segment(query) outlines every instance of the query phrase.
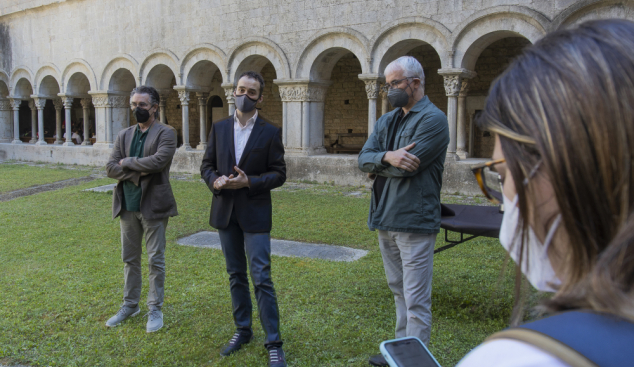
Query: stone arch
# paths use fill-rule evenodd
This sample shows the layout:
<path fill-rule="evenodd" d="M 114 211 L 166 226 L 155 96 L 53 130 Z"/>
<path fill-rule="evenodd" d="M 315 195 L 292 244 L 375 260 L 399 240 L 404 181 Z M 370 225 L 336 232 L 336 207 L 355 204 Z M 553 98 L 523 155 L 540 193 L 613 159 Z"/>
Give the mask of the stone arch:
<path fill-rule="evenodd" d="M 178 65 L 178 58 L 175 54 L 168 50 L 159 49 L 161 50 L 156 50 L 145 59 L 141 65 L 139 72 L 142 84 L 147 84 L 147 80 L 150 73 L 154 68 L 158 66 L 162 69 L 161 73 L 166 72 L 168 68 L 173 74 L 176 79 L 176 84 L 180 83 L 181 76 Z"/>
<path fill-rule="evenodd" d="M 258 37 L 256 38 L 248 38 L 246 41 L 235 48 L 229 53 L 228 66 L 228 75 L 227 82 L 237 83 L 237 78 L 243 71 L 250 70 L 260 71 L 268 62 L 272 63 L 278 79 L 286 79 L 290 78 L 290 69 L 288 61 L 285 54 L 281 48 L 272 41 L 265 38 Z"/>
<path fill-rule="evenodd" d="M 138 83 L 138 62 L 131 56 L 127 54 L 121 54 L 110 61 L 103 70 L 100 80 L 100 90 L 115 90 L 111 88 L 114 80 L 115 84 L 118 77 L 114 74 L 121 74 L 121 70 L 126 70 L 133 76 L 135 87 Z"/>
<path fill-rule="evenodd" d="M 295 79 L 325 80 L 330 79 L 330 75 L 334 66 L 342 56 L 350 52 L 355 55 L 361 64 L 362 74 L 368 74 L 370 69 L 369 62 L 369 55 L 367 51 L 368 40 L 360 33 L 346 28 L 324 31 L 318 33 L 309 40 L 308 45 L 299 57 L 295 74 Z"/>
<path fill-rule="evenodd" d="M 26 67 L 22 66 L 17 68 L 12 71 L 10 81 L 11 95 L 17 98 L 28 99 L 33 93 L 33 77 L 31 71 Z"/>
<path fill-rule="evenodd" d="M 37 72 L 35 76 L 34 82 L 35 90 L 35 94 L 51 98 L 55 98 L 57 94 L 61 91 L 60 84 L 60 72 L 58 68 L 53 64 L 46 64 L 40 68 Z"/>
<path fill-rule="evenodd" d="M 441 59 L 442 68 L 450 67 L 450 60 L 447 60 L 447 51 L 449 48 L 448 40 L 451 33 L 444 25 L 426 18 L 413 17 L 402 19 L 384 28 L 373 43 L 371 54 L 372 65 L 371 66 L 371 73 L 382 75 L 387 64 L 415 47 L 425 44 L 432 46 Z"/>
<path fill-rule="evenodd" d="M 584 21 L 596 19 L 622 18 L 634 20 L 634 6 L 631 2 L 595 0 L 586 0 L 577 2 L 565 9 L 553 19 L 552 26 L 552 30 L 562 27 L 566 27 L 580 23 Z M 623 13 L 630 16 L 623 17 Z"/>
<path fill-rule="evenodd" d="M 215 73 L 219 70 L 221 74 L 222 82 L 227 81 L 226 68 L 226 56 L 224 52 L 215 46 L 210 44 L 201 44 L 188 51 L 181 65 L 180 70 L 183 80 L 188 88 L 197 89 L 208 89 L 209 85 L 205 81 L 210 81 Z"/>
<path fill-rule="evenodd" d="M 546 18 L 531 10 L 521 7 L 511 7 L 515 8 L 521 8 L 523 12 L 509 12 L 507 7 L 502 7 L 503 11 L 489 10 L 477 13 L 468 19 L 470 22 L 460 26 L 453 43 L 453 66 L 472 70 L 479 55 L 487 46 L 496 41 L 508 37 L 523 37 L 534 43 L 546 34 L 549 24 Z"/>
<path fill-rule="evenodd" d="M 61 84 L 62 93 L 69 94 L 74 94 L 86 92 L 89 90 L 97 90 L 97 84 L 95 75 L 93 70 L 85 60 L 79 59 L 73 59 L 64 70 L 62 74 L 62 86 Z M 86 88 L 85 81 L 81 80 L 77 76 L 76 74 L 80 74 L 84 76 L 88 82 L 87 91 Z"/>
<path fill-rule="evenodd" d="M 6 98 L 9 96 L 10 92 L 10 79 L 7 73 L 1 70 L 0 71 L 0 98 Z"/>

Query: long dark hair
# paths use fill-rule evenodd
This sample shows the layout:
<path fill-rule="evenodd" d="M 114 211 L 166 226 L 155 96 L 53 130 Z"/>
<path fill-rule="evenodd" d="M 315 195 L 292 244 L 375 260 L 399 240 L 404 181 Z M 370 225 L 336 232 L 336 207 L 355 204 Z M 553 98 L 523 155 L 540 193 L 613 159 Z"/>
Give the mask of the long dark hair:
<path fill-rule="evenodd" d="M 497 133 L 511 174 L 516 185 L 522 219 L 530 215 L 527 203 L 532 200 L 530 187 L 521 184 L 538 163 L 540 174 L 545 174 L 553 188 L 569 243 L 563 261 L 566 277 L 552 299 L 544 302 L 549 311 L 582 308 L 611 313 L 634 319 L 634 36 L 634 22 L 615 19 L 585 22 L 575 28 L 559 30 L 546 36 L 524 51 L 492 85 L 485 108 L 479 118 L 481 128 Z M 522 227 L 525 234 L 528 227 L 526 219 Z"/>

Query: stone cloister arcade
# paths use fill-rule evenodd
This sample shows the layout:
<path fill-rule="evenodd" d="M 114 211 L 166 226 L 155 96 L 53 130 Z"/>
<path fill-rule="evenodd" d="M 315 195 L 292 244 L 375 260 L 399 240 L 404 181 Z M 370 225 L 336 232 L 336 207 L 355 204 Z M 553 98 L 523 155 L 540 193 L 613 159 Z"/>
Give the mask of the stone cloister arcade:
<path fill-rule="evenodd" d="M 155 87 L 161 94 L 160 120 L 177 128 L 179 151 L 200 158 L 196 153 L 204 150 L 212 122 L 232 114 L 235 108 L 232 93 L 238 77 L 243 71 L 254 70 L 263 73 L 266 86 L 263 103 L 259 105 L 261 115 L 282 128 L 282 138 L 288 156 L 322 156 L 333 151 L 332 147 L 339 137 L 348 135 L 348 143 L 359 147 L 372 131 L 377 118 L 391 109 L 386 97 L 380 93 L 385 65 L 400 56 L 411 55 L 420 61 L 426 74 L 425 93 L 431 101 L 447 114 L 450 130 L 448 162 L 491 156 L 493 137 L 474 126 L 473 118 L 483 106 L 490 85 L 514 57 L 549 31 L 602 14 L 595 2 L 585 7 L 581 1 L 551 20 L 538 12 L 522 6 L 495 7 L 476 12 L 452 29 L 430 18 L 409 16 L 390 23 L 374 34 L 364 34 L 347 27 L 328 28 L 314 34 L 299 51 L 290 52 L 266 37 L 249 37 L 233 48 L 224 49 L 208 43 L 198 44 L 179 55 L 167 49 L 155 49 L 140 61 L 128 54 L 113 55 L 103 70 L 95 70 L 86 59 L 72 59 L 62 66 L 48 63 L 34 67 L 19 66 L 10 70 L 0 70 L 0 143 L 73 146 L 71 138 L 73 128 L 83 131 L 82 144 L 96 150 L 112 147 L 117 132 L 133 123 L 129 106 L 129 94 L 134 87 L 143 84 Z M 613 6 L 612 2 L 606 2 L 606 9 Z"/>

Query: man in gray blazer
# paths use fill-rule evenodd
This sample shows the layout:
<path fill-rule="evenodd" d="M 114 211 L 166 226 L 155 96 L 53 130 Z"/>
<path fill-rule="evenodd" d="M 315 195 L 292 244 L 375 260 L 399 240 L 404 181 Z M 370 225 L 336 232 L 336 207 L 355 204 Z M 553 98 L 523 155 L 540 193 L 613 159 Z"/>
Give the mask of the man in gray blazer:
<path fill-rule="evenodd" d="M 106 167 L 108 177 L 119 180 L 113 195 L 113 219 L 120 215 L 122 251 L 122 259 L 124 263 L 124 302 L 117 314 L 106 322 L 106 326 L 114 327 L 129 317 L 137 316 L 140 312 L 139 302 L 142 285 L 141 265 L 142 239 L 145 236 L 149 268 L 149 290 L 147 302 L 149 310 L 146 332 L 158 331 L 163 325 L 163 315 L 161 311 L 164 297 L 166 229 L 169 217 L 178 215 L 176 204 L 169 181 L 169 171 L 176 148 L 177 138 L 175 129 L 158 121 L 159 93 L 153 87 L 141 86 L 132 90 L 130 104 L 134 115 L 138 123 L 119 132 L 109 160 Z"/>

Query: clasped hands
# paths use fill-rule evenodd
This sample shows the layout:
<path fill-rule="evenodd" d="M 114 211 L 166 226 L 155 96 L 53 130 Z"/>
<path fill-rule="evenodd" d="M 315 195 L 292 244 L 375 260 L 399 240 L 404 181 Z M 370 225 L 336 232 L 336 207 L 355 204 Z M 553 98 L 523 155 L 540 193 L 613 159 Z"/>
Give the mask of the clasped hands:
<path fill-rule="evenodd" d="M 249 181 L 247 175 L 241 170 L 236 166 L 233 167 L 238 174 L 237 178 L 232 174 L 228 176 L 224 176 L 219 177 L 214 181 L 213 185 L 214 189 L 218 190 L 227 189 L 239 189 L 245 187 L 249 187 Z"/>

